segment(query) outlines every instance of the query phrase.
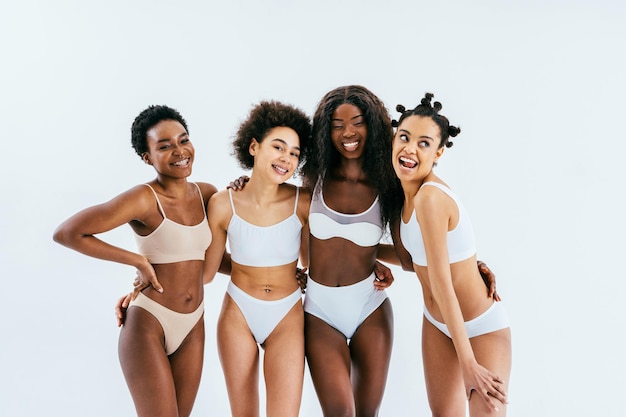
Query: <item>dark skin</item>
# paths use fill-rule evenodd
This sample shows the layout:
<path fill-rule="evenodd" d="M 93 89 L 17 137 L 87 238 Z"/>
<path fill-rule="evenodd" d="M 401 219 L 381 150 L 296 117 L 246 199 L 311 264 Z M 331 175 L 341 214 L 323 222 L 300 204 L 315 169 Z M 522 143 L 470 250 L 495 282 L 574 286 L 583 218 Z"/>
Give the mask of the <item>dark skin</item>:
<path fill-rule="evenodd" d="M 305 341 L 307 360 L 314 384 L 324 415 L 335 415 L 338 410 L 350 410 L 350 414 L 359 416 L 376 415 L 383 396 L 393 341 L 393 312 L 389 298 L 362 323 L 348 345 L 344 335 L 317 317 L 305 313 Z M 333 287 L 351 285 L 365 278 L 375 269 L 380 277 L 386 274 L 380 284 L 390 285 L 393 279 L 389 270 L 378 272 L 376 259 L 402 266 L 404 270 L 413 272 L 412 260 L 399 238 L 399 223 L 391 228 L 395 245 L 380 245 L 372 247 L 361 247 L 343 238 L 318 239 L 311 235 L 309 243 L 311 276 L 320 284 Z M 376 196 L 376 191 L 366 179 L 359 167 L 359 163 L 346 161 L 345 170 L 340 168 L 330 173 L 325 180 L 323 192 L 325 203 L 333 210 L 347 214 L 362 213 L 371 206 Z M 489 295 L 499 300 L 495 287 L 495 277 L 484 263 L 479 261 L 478 265 Z M 248 178 L 243 176 L 229 185 L 232 189 L 243 189 Z"/>
<path fill-rule="evenodd" d="M 365 416 L 376 415 L 384 392 L 392 347 L 393 335 L 393 314 L 391 304 L 388 298 L 360 325 L 348 344 L 344 335 L 322 320 L 309 314 L 305 314 L 305 342 L 307 359 L 312 378 L 324 415 L 335 415 L 339 410 L 348 409 L 351 415 Z M 320 284 L 331 287 L 345 286 L 357 283 L 369 276 L 374 269 L 378 253 L 378 246 L 362 247 L 342 238 L 320 240 L 310 236 L 310 275 Z M 373 204 L 378 192 L 366 179 L 358 161 L 341 159 L 346 162 L 326 176 L 323 193 L 326 204 L 335 211 L 346 214 L 357 214 L 365 211 Z"/>
<path fill-rule="evenodd" d="M 202 271 L 203 259 L 184 260 L 177 262 L 152 264 L 145 256 L 110 244 L 97 236 L 126 224 L 130 225 L 137 234 L 145 236 L 155 231 L 163 221 L 163 215 L 156 205 L 154 193 L 144 185 L 138 185 L 105 203 L 84 209 L 61 224 L 54 233 L 55 241 L 79 252 L 97 258 L 131 266 L 137 270 L 139 279 L 151 285 L 143 294 L 165 307 L 181 313 L 190 313 L 198 308 L 203 298 Z M 163 329 L 156 318 L 141 308 L 135 307 L 128 310 L 126 326 L 121 330 L 118 348 L 120 363 L 139 416 L 190 416 L 200 380 L 204 348 L 204 333 L 203 318 L 199 319 L 176 350 L 167 356 Z M 217 191 L 213 185 L 198 182 L 201 197 L 196 186 L 186 181 L 191 172 L 194 150 L 184 126 L 178 121 L 163 118 L 146 132 L 147 151 L 141 156 L 144 162 L 154 167 L 157 176 L 150 184 L 170 220 L 189 227 L 198 224 L 205 218 L 206 201 Z"/>

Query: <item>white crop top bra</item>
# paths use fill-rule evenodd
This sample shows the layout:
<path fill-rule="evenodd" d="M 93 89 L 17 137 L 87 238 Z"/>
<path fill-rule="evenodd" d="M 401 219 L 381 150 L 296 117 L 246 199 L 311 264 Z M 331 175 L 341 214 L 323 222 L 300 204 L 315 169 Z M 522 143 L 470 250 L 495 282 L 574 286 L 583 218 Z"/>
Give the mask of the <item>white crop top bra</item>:
<path fill-rule="evenodd" d="M 204 218 L 199 224 L 191 226 L 183 225 L 168 219 L 155 191 L 149 184 L 143 184 L 151 189 L 154 195 L 163 220 L 156 229 L 146 236 L 142 236 L 135 233 L 135 237 L 139 253 L 146 257 L 151 264 L 163 264 L 194 260 L 205 260 L 205 250 L 210 246 L 212 237 L 207 218 L 201 191 L 198 185 L 193 183 L 198 190 L 204 214 Z"/>
<path fill-rule="evenodd" d="M 361 247 L 370 247 L 378 244 L 383 234 L 383 229 L 380 210 L 380 206 L 378 196 L 374 201 L 370 207 L 364 212 L 356 214 L 346 214 L 335 211 L 326 205 L 323 198 L 321 180 L 316 186 L 316 190 L 313 194 L 310 207 L 309 224 L 311 234 L 318 239 L 325 240 L 335 237 L 339 237 L 348 240 Z"/>
<path fill-rule="evenodd" d="M 466 211 L 452 191 L 441 184 L 434 182 L 425 182 L 420 188 L 426 186 L 435 186 L 441 190 L 454 200 L 459 210 L 459 218 L 457 226 L 452 230 L 447 233 L 447 244 L 449 259 L 450 263 L 458 262 L 469 258 L 476 253 L 475 239 L 472 225 Z M 416 217 L 415 212 L 413 212 L 408 223 L 400 222 L 400 234 L 401 240 L 404 246 L 411 255 L 413 263 L 420 266 L 427 266 L 426 253 L 420 227 Z"/>
<path fill-rule="evenodd" d="M 293 214 L 280 222 L 270 226 L 258 226 L 247 222 L 237 215 L 235 209 L 232 197 L 232 189 L 228 190 L 233 214 L 228 226 L 227 235 L 232 261 L 242 265 L 257 267 L 267 267 L 285 265 L 298 260 L 300 251 L 302 224 L 296 213 L 300 188 L 296 188 L 296 195 Z"/>

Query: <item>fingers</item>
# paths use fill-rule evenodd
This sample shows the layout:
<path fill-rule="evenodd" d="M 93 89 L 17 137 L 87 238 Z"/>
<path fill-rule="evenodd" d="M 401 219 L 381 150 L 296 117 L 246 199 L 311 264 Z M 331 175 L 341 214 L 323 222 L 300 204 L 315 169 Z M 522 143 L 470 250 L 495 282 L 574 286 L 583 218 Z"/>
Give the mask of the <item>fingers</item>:
<path fill-rule="evenodd" d="M 150 283 L 149 283 L 154 289 L 160 293 L 164 292 L 163 291 L 163 288 L 159 282 L 156 277 L 150 279 Z M 147 284 L 144 288 L 148 286 Z"/>
<path fill-rule="evenodd" d="M 470 401 L 473 392 L 476 392 L 481 398 L 485 400 L 489 408 L 493 409 L 495 411 L 499 411 L 497 404 L 493 400 L 493 398 L 497 398 L 504 404 L 506 404 L 506 398 L 504 397 L 497 390 L 496 392 L 500 397 L 497 396 L 486 390 L 482 391 L 472 388 L 467 394 L 467 400 Z"/>
<path fill-rule="evenodd" d="M 243 189 L 245 185 L 245 183 L 249 181 L 249 177 L 244 175 L 229 183 L 227 187 L 228 189 L 232 189 L 236 191 L 239 191 Z"/>
<path fill-rule="evenodd" d="M 296 279 L 300 288 L 302 294 L 306 293 L 305 292 L 306 286 L 308 278 L 308 275 L 306 274 L 307 268 L 297 268 L 296 271 Z"/>
<path fill-rule="evenodd" d="M 115 306 L 115 312 L 117 323 L 117 327 L 121 327 L 124 323 L 125 317 L 125 313 L 130 301 L 130 294 L 126 294 L 119 299 Z"/>

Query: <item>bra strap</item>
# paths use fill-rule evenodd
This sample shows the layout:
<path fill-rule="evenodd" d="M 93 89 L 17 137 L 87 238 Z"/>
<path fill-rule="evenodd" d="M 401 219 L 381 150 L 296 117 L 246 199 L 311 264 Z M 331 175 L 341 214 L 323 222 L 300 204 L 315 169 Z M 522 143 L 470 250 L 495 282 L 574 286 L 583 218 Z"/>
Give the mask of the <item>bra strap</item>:
<path fill-rule="evenodd" d="M 147 183 L 143 185 L 145 185 L 152 191 L 154 195 L 159 209 L 164 219 L 166 219 L 167 218 L 163 208 L 161 204 L 157 194 L 155 190 Z"/>
<path fill-rule="evenodd" d="M 234 215 L 236 214 L 234 204 L 232 197 L 232 189 L 229 188 L 228 190 L 230 202 L 233 214 Z"/>

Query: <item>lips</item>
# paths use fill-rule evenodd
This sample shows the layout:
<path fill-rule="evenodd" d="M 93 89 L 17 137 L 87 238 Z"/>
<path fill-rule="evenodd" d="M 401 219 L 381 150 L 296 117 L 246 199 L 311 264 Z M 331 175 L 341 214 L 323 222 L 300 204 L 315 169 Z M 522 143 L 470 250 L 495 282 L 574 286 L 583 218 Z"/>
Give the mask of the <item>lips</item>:
<path fill-rule="evenodd" d="M 360 143 L 360 141 L 356 140 L 355 141 L 347 142 L 342 142 L 342 147 L 347 151 L 352 151 L 356 150 Z"/>
<path fill-rule="evenodd" d="M 188 166 L 190 162 L 190 157 L 183 159 L 173 163 L 174 166 L 181 167 L 186 167 Z"/>
<path fill-rule="evenodd" d="M 273 164 L 272 166 L 275 171 L 282 175 L 288 174 L 289 170 L 280 166 Z"/>
<path fill-rule="evenodd" d="M 400 165 L 406 168 L 414 168 L 418 165 L 417 161 L 414 160 L 410 158 L 402 156 L 401 157 L 400 155 L 399 160 Z"/>

